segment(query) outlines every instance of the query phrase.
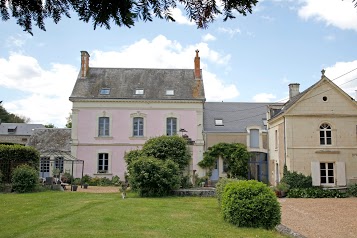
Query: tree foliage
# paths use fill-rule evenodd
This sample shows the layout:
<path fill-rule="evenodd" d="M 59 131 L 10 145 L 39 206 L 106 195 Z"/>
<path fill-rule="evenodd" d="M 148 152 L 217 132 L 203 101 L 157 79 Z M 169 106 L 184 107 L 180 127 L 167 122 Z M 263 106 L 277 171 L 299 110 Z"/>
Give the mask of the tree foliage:
<path fill-rule="evenodd" d="M 242 177 L 246 178 L 248 173 L 248 161 L 250 157 L 250 153 L 247 150 L 246 146 L 242 144 L 238 143 L 219 143 L 209 148 L 204 153 L 203 160 L 198 163 L 199 166 L 203 168 L 208 168 L 211 172 L 217 160 L 220 156 L 224 160 L 227 165 L 227 174 L 231 177 Z"/>
<path fill-rule="evenodd" d="M 24 116 L 21 116 L 11 113 L 8 112 L 4 107 L 0 105 L 0 118 L 2 123 L 28 123 L 30 120 L 31 119 Z"/>
<path fill-rule="evenodd" d="M 180 170 L 177 164 L 170 160 L 163 161 L 153 157 L 146 157 L 144 156 L 132 162 L 129 179 L 130 183 L 134 190 L 138 192 L 140 196 L 144 197 L 161 196 L 165 196 L 170 194 L 172 190 L 178 188 L 180 184 Z"/>
<path fill-rule="evenodd" d="M 201 1 L 193 0 L 119 0 L 113 0 L 102 1 L 96 0 L 42 0 L 34 1 L 12 0 L 0 0 L 0 15 L 3 21 L 9 20 L 11 17 L 16 19 L 18 24 L 27 32 L 32 33 L 32 25 L 34 24 L 42 30 L 46 30 L 44 20 L 48 18 L 52 19 L 56 24 L 64 17 L 70 17 L 70 12 L 74 12 L 78 15 L 79 19 L 87 23 L 91 21 L 95 30 L 97 26 L 111 29 L 110 23 L 114 22 L 119 27 L 125 26 L 130 28 L 134 25 L 136 21 L 152 21 L 154 17 L 171 21 L 175 21 L 172 15 L 171 11 L 176 8 L 178 4 L 183 5 L 187 18 L 196 23 L 198 28 L 205 28 L 216 19 L 219 15 L 223 15 L 223 20 L 231 19 L 235 18 L 235 12 L 244 16 L 248 13 L 252 13 L 252 9 L 258 2 L 258 0 L 235 0 L 219 1 L 220 6 L 217 5 L 217 1 L 211 0 L 205 0 Z"/>
<path fill-rule="evenodd" d="M 152 138 L 146 141 L 142 149 L 142 153 L 148 156 L 152 156 L 158 159 L 163 160 L 171 160 L 178 164 L 178 165 L 181 170 L 185 168 L 188 164 L 191 156 L 187 148 L 187 142 L 184 138 L 177 136 L 161 136 Z"/>
<path fill-rule="evenodd" d="M 284 168 L 283 177 L 280 182 L 283 183 L 285 183 L 289 185 L 290 189 L 309 188 L 313 187 L 312 186 L 312 178 L 311 176 L 307 176 L 301 173 L 298 173 L 295 171 L 292 172 L 288 170 L 286 165 L 284 165 Z"/>

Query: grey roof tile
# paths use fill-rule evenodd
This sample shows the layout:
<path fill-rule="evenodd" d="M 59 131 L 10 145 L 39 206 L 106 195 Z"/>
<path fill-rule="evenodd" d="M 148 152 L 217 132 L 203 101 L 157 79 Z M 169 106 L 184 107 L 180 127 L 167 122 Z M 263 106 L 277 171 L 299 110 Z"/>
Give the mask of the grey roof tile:
<path fill-rule="evenodd" d="M 70 97 L 71 101 L 78 99 L 134 99 L 157 100 L 205 100 L 204 89 L 202 80 L 196 80 L 194 77 L 194 69 L 151 69 L 129 68 L 89 68 L 88 76 L 85 78 L 78 77 Z M 104 95 L 99 93 L 102 88 L 110 89 L 110 94 Z M 144 89 L 144 95 L 135 95 L 135 89 Z M 174 95 L 170 96 L 166 95 L 166 90 L 174 90 Z"/>
<path fill-rule="evenodd" d="M 259 126 L 262 128 L 264 128 L 263 120 L 266 119 L 267 106 L 275 103 L 262 103 L 240 102 L 206 102 L 204 105 L 204 131 L 207 132 L 246 132 L 246 128 L 250 126 Z M 223 126 L 215 126 L 215 119 L 223 119 Z"/>
<path fill-rule="evenodd" d="M 70 152 L 71 150 L 70 146 L 71 138 L 71 129 L 63 128 L 46 128 L 44 129 L 35 129 L 33 135 L 30 137 L 28 141 L 27 146 L 31 146 L 37 149 L 38 151 L 43 152 L 57 151 Z"/>
<path fill-rule="evenodd" d="M 7 135 L 9 134 L 8 129 L 15 130 L 13 129 L 17 129 L 13 132 L 11 132 L 11 135 L 15 135 L 28 136 L 32 135 L 33 131 L 33 129 L 40 128 L 45 128 L 44 125 L 40 124 L 35 124 L 17 123 L 1 123 L 0 126 L 0 135 Z"/>

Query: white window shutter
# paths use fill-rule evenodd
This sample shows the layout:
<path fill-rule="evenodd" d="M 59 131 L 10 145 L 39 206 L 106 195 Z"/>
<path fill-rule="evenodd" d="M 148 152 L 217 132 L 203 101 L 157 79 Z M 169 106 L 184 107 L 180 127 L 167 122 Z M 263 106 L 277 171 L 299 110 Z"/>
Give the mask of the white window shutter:
<path fill-rule="evenodd" d="M 320 186 L 320 163 L 316 161 L 312 162 L 311 163 L 311 167 L 312 181 L 312 185 L 315 186 Z"/>
<path fill-rule="evenodd" d="M 337 186 L 346 186 L 347 182 L 346 180 L 345 167 L 345 162 L 336 162 L 336 172 Z"/>

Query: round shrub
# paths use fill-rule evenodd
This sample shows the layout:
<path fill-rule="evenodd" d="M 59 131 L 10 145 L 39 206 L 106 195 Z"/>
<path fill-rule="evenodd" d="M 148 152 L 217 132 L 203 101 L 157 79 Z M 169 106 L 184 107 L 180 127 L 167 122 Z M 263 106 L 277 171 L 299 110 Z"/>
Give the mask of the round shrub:
<path fill-rule="evenodd" d="M 37 170 L 32 167 L 28 165 L 25 164 L 18 167 L 13 171 L 12 178 L 12 188 L 13 188 L 15 192 L 23 193 L 28 192 L 32 192 L 35 188 L 38 183 L 39 179 L 39 175 Z"/>
<path fill-rule="evenodd" d="M 161 196 L 169 195 L 173 189 L 177 189 L 180 185 L 180 170 L 178 165 L 174 162 L 170 160 L 163 161 L 152 157 L 142 157 L 132 163 L 132 165 L 129 176 L 130 184 L 142 197 Z"/>
<path fill-rule="evenodd" d="M 281 216 L 280 205 L 274 192 L 266 185 L 261 182 L 253 180 L 241 181 L 228 183 L 225 187 L 222 199 L 222 212 L 225 220 L 239 227 L 261 227 L 267 229 L 273 229 L 276 225 L 280 224 Z"/>
<path fill-rule="evenodd" d="M 224 192 L 225 186 L 229 183 L 236 182 L 240 180 L 228 178 L 220 178 L 216 185 L 216 195 L 219 205 L 221 205 L 222 197 Z"/>

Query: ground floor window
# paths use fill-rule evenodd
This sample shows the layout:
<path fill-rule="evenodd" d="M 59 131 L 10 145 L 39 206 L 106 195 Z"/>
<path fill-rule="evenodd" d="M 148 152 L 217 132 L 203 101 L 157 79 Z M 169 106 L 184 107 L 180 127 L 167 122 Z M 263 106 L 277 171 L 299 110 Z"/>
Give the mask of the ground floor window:
<path fill-rule="evenodd" d="M 40 172 L 45 173 L 51 172 L 50 171 L 50 158 L 48 157 L 41 157 L 40 164 Z"/>
<path fill-rule="evenodd" d="M 55 160 L 55 168 L 59 170 L 59 173 L 63 173 L 64 158 L 62 157 L 56 157 Z"/>
<path fill-rule="evenodd" d="M 320 182 L 322 185 L 325 184 L 334 184 L 335 179 L 334 178 L 334 163 L 320 163 Z"/>
<path fill-rule="evenodd" d="M 108 160 L 109 156 L 108 153 L 99 153 L 98 156 L 98 173 L 107 173 L 108 171 L 108 163 L 109 165 Z"/>

